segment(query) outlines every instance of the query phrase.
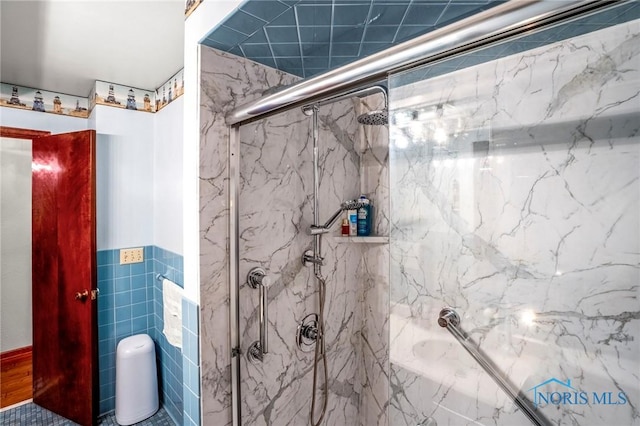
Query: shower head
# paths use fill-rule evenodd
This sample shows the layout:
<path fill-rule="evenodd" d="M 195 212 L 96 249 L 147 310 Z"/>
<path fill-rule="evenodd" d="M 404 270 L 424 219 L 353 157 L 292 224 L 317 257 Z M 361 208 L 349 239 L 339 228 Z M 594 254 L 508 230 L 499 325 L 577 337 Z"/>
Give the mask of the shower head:
<path fill-rule="evenodd" d="M 370 88 L 370 92 L 367 94 L 371 94 L 371 92 L 379 91 L 383 95 L 384 101 L 384 106 L 382 109 L 374 110 L 361 114 L 357 118 L 358 123 L 365 125 L 379 126 L 388 124 L 388 99 L 387 90 L 385 86 L 381 85 L 377 85 Z"/>
<path fill-rule="evenodd" d="M 347 210 L 352 210 L 357 209 L 363 206 L 365 204 L 357 200 L 350 200 L 343 202 L 341 205 L 341 209 L 342 211 Z"/>
<path fill-rule="evenodd" d="M 312 225 L 310 228 L 310 234 L 313 235 L 327 233 L 336 221 L 343 211 L 348 210 L 354 210 L 361 207 L 365 204 L 357 200 L 349 200 L 342 203 L 340 207 L 331 217 L 324 225 Z"/>
<path fill-rule="evenodd" d="M 362 114 L 357 117 L 357 121 L 361 124 L 366 125 L 372 125 L 376 126 L 388 124 L 388 114 L 386 109 L 384 110 L 376 110 L 372 111 Z"/>

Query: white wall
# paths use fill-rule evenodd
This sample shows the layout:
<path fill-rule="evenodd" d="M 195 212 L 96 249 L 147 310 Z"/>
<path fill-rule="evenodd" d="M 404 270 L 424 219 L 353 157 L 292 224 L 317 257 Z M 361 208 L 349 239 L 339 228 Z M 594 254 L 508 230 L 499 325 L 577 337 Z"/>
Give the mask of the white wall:
<path fill-rule="evenodd" d="M 0 125 L 4 126 L 49 131 L 54 134 L 95 128 L 97 135 L 97 246 L 98 250 L 153 244 L 179 254 L 183 254 L 182 221 L 182 179 L 183 100 L 184 96 L 179 98 L 155 114 L 97 105 L 87 119 L 9 108 L 0 108 Z"/>
<path fill-rule="evenodd" d="M 153 114 L 98 105 L 94 108 L 89 119 L 79 118 L 4 107 L 0 109 L 0 125 L 4 126 L 49 131 L 54 134 L 90 129 L 95 129 L 97 134 L 97 149 L 96 156 L 97 178 L 97 250 L 154 244 L 153 216 L 154 212 L 153 166 L 154 162 L 154 119 L 157 114 Z"/>
<path fill-rule="evenodd" d="M 22 128 L 36 130 L 49 131 L 53 134 L 62 133 L 90 129 L 89 124 L 87 119 L 67 116 L 6 107 L 0 108 L 0 125 L 2 126 Z"/>
<path fill-rule="evenodd" d="M 97 105 L 93 111 L 91 120 L 95 120 L 95 129 L 97 133 L 96 172 L 97 202 L 97 249 L 102 250 L 154 244 L 153 228 L 154 212 L 153 192 L 154 126 L 154 114 Z"/>
<path fill-rule="evenodd" d="M 155 114 L 97 105 L 89 118 L 85 119 L 9 108 L 0 108 L 0 125 L 4 126 L 49 131 L 54 134 L 95 128 L 97 135 L 96 170 L 97 202 L 97 249 L 101 250 L 135 246 L 155 245 L 179 254 L 183 253 L 182 193 L 183 189 L 183 95 Z M 13 146 L 2 140 L 2 227 L 0 233 L 1 257 L 0 270 L 2 278 L 0 296 L 2 305 L 0 350 L 4 351 L 31 344 L 31 147 L 30 141 L 20 140 L 20 147 L 28 148 L 28 152 L 17 152 Z M 17 183 L 13 170 L 19 165 L 27 178 Z"/>
<path fill-rule="evenodd" d="M 182 204 L 183 178 L 182 150 L 183 146 L 183 97 L 179 97 L 154 115 L 154 175 L 153 184 L 154 206 L 154 245 L 178 254 L 183 254 Z"/>
<path fill-rule="evenodd" d="M 0 141 L 0 352 L 32 345 L 31 274 L 31 155 L 32 144 L 30 140 L 7 138 L 2 137 Z"/>
<path fill-rule="evenodd" d="M 184 278 L 184 296 L 192 301 L 199 302 L 199 200 L 198 182 L 200 135 L 200 104 L 199 100 L 200 86 L 200 43 L 210 31 L 241 4 L 242 0 L 203 1 L 185 22 L 184 72 L 185 92 L 183 96 L 184 106 L 183 192 Z"/>

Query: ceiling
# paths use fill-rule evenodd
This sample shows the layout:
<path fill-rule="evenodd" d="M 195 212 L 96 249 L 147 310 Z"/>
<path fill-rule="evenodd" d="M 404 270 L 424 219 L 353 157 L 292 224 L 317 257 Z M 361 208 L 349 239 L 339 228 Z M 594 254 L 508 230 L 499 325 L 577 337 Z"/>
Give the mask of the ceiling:
<path fill-rule="evenodd" d="M 0 82 L 87 97 L 96 79 L 147 90 L 156 89 L 183 67 L 184 23 L 184 0 L 48 0 L 28 1 L 0 0 Z M 327 71 L 495 6 L 504 1 L 482 0 L 246 0 L 205 38 L 204 44 L 304 78 Z M 638 19 L 640 7 L 636 1 L 626 5 L 576 23 L 558 31 L 552 29 L 546 35 L 534 35 L 509 49 L 523 50 L 627 19 Z M 516 52 L 503 52 L 497 45 L 494 52 L 484 52 L 485 60 Z M 465 64 L 443 64 L 443 72 L 473 63 L 469 58 L 460 58 Z M 438 71 L 432 66 L 428 72 Z"/>
<path fill-rule="evenodd" d="M 102 80 L 132 87 L 150 90 L 156 89 L 183 67 L 184 23 L 185 0 L 148 0 L 120 1 L 98 0 L 70 1 L 56 0 L 22 1 L 0 0 L 0 82 L 87 97 L 95 80 Z"/>
<path fill-rule="evenodd" d="M 225 51 L 304 78 L 338 67 L 485 10 L 505 2 L 491 0 L 248 0 L 208 35 L 202 44 Z"/>

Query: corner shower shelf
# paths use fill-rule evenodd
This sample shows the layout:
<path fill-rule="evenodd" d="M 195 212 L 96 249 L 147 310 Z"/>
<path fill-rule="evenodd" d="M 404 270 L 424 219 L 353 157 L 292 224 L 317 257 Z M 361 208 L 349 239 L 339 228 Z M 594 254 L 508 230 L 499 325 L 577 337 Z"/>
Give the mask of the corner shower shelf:
<path fill-rule="evenodd" d="M 389 244 L 389 237 L 385 236 L 359 236 L 361 237 L 353 236 L 335 236 L 334 241 L 345 243 L 352 243 L 375 244 Z"/>

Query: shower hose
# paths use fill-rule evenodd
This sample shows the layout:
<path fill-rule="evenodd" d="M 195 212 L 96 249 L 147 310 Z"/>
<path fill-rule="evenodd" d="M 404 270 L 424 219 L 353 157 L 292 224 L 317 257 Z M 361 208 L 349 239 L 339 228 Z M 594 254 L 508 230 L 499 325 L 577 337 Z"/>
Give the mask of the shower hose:
<path fill-rule="evenodd" d="M 318 339 L 316 343 L 314 356 L 313 379 L 313 386 L 311 407 L 310 416 L 310 422 L 311 426 L 319 426 L 325 416 L 328 400 L 328 379 L 327 364 L 324 329 L 324 309 L 326 289 L 326 282 L 321 273 L 319 266 L 314 273 L 316 277 L 319 285 L 319 303 L 318 326 Z M 324 384 L 323 389 L 324 393 L 323 404 L 320 416 L 317 420 L 314 420 L 316 401 L 318 370 L 320 359 L 322 359 L 324 375 Z"/>

